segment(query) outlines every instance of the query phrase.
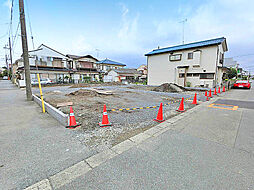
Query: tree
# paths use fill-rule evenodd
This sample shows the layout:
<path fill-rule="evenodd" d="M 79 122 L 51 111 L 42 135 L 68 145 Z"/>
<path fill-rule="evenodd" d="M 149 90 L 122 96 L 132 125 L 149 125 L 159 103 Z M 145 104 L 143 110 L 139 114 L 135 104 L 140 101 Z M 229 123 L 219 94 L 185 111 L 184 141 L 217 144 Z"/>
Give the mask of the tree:
<path fill-rule="evenodd" d="M 234 68 L 230 68 L 230 70 L 228 72 L 228 78 L 231 79 L 237 76 L 237 70 Z"/>
<path fill-rule="evenodd" d="M 3 72 L 3 76 L 8 76 L 8 70 L 4 70 Z"/>

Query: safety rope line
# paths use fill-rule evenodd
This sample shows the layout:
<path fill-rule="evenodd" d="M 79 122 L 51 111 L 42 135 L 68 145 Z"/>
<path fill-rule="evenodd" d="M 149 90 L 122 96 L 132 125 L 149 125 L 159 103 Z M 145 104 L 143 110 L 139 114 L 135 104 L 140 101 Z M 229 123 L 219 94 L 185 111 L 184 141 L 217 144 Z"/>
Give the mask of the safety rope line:
<path fill-rule="evenodd" d="M 157 108 L 161 105 L 156 105 L 158 106 L 146 106 L 142 107 L 128 108 L 124 108 L 110 109 L 106 111 L 110 112 L 123 111 L 139 110 L 148 109 L 154 108 Z M 167 106 L 174 103 L 180 102 L 182 99 L 177 100 L 173 101 L 163 104 L 165 106 Z M 185 100 L 190 100 L 191 98 L 192 97 L 184 99 Z"/>

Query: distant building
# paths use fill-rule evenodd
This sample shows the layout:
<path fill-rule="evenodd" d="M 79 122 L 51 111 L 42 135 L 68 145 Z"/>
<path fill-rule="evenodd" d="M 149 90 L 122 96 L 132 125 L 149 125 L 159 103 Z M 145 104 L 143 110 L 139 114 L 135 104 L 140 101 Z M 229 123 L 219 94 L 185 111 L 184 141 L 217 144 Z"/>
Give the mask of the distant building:
<path fill-rule="evenodd" d="M 146 65 L 142 65 L 138 67 L 137 70 L 138 71 L 142 73 L 142 77 L 141 75 L 140 80 L 144 80 L 142 81 L 147 80 L 147 72 L 148 74 L 147 70 L 147 66 Z"/>
<path fill-rule="evenodd" d="M 228 70 L 223 66 L 224 54 L 228 50 L 226 40 L 227 39 L 223 37 L 219 38 L 192 43 L 164 48 L 156 49 L 146 54 L 147 58 L 148 74 L 148 85 L 159 85 L 165 83 L 175 83 L 182 86 L 187 86 L 187 84 L 193 87 L 198 86 L 208 87 L 212 87 L 217 86 L 222 84 L 222 80 L 223 74 Z"/>
<path fill-rule="evenodd" d="M 29 51 L 29 60 L 31 76 L 31 79 L 37 79 L 37 73 L 39 73 L 41 78 L 48 78 L 52 80 L 54 82 L 62 82 L 66 77 L 66 75 L 69 79 L 73 73 L 70 68 L 69 69 L 68 62 L 69 58 L 67 57 L 63 54 L 43 44 L 42 44 L 35 50 Z M 19 58 L 21 59 L 16 60 L 13 66 L 15 71 L 16 75 L 19 75 L 20 79 L 24 80 L 25 77 L 24 66 L 23 58 Z"/>
<path fill-rule="evenodd" d="M 142 73 L 136 70 L 137 69 L 132 69 L 123 68 L 119 69 L 113 69 L 109 71 L 108 72 L 104 77 L 104 82 L 116 82 L 129 83 L 138 81 L 140 79 L 138 78 L 142 76 Z"/>
<path fill-rule="evenodd" d="M 71 59 L 68 62 L 69 66 L 74 72 L 73 77 L 74 81 L 77 81 L 74 83 L 80 82 L 84 82 L 82 81 L 86 80 L 86 77 L 89 77 L 91 81 L 98 81 L 99 79 L 99 72 L 97 68 L 97 64 L 98 60 L 92 56 L 90 55 L 80 56 L 67 54 L 66 56 Z"/>
<path fill-rule="evenodd" d="M 126 65 L 122 63 L 114 61 L 111 60 L 106 58 L 106 59 L 96 62 L 97 66 L 97 68 L 101 73 L 105 73 L 112 69 L 119 69 L 125 67 Z"/>
<path fill-rule="evenodd" d="M 29 52 L 29 59 L 31 75 L 32 80 L 37 80 L 37 73 L 39 73 L 41 79 L 49 78 L 52 82 L 57 83 L 69 82 L 78 83 L 86 81 L 100 81 L 103 77 L 109 70 L 122 68 L 126 66 L 125 64 L 114 61 L 107 59 L 100 61 L 92 56 L 88 55 L 81 56 L 68 54 L 66 55 L 43 44 L 41 44 L 38 48 Z M 24 65 L 23 58 L 19 58 L 13 65 L 13 70 L 16 76 L 20 81 L 25 79 Z"/>

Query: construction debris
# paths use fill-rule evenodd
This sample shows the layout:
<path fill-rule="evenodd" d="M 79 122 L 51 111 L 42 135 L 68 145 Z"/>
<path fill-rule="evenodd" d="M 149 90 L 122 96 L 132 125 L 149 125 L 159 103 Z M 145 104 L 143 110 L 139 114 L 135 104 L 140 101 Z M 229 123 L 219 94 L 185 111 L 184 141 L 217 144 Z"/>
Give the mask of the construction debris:
<path fill-rule="evenodd" d="M 57 103 L 57 106 L 55 107 L 59 108 L 59 107 L 72 106 L 73 104 L 73 102 L 64 102 L 62 103 Z"/>
<path fill-rule="evenodd" d="M 186 89 L 185 88 L 175 84 L 171 83 L 165 83 L 159 86 L 154 88 L 153 91 L 162 92 L 184 92 Z"/>
<path fill-rule="evenodd" d="M 92 89 L 90 90 L 94 91 L 99 94 L 104 95 L 113 95 L 113 92 L 112 91 L 104 90 L 99 89 L 101 90 L 96 89 Z"/>

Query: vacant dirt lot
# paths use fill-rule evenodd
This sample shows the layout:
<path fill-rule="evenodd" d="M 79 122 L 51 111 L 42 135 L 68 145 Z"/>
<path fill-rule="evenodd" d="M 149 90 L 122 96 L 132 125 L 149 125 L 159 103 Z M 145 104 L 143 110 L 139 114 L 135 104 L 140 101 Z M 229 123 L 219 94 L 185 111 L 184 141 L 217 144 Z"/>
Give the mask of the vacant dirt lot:
<path fill-rule="evenodd" d="M 82 143 L 91 148 L 95 148 L 99 151 L 104 149 L 106 147 L 110 147 L 116 144 L 157 124 L 153 119 L 156 118 L 158 108 L 128 111 L 113 111 L 108 112 L 109 119 L 113 126 L 109 127 L 100 128 L 98 123 L 101 122 L 102 116 L 103 105 L 106 104 L 108 110 L 122 108 L 132 108 L 152 106 L 158 106 L 161 102 L 166 103 L 181 99 L 182 96 L 193 95 L 193 92 L 185 92 L 181 94 L 173 93 L 155 92 L 151 90 L 155 87 L 143 86 L 122 86 L 108 85 L 110 86 L 83 87 L 77 86 L 67 89 L 67 88 L 50 91 L 47 90 L 44 95 L 45 101 L 56 107 L 57 103 L 69 102 L 73 102 L 73 107 L 76 118 L 79 123 L 81 123 L 81 127 L 77 128 L 73 131 L 73 135 Z M 179 106 L 179 102 L 176 102 L 164 107 L 164 116 L 166 119 L 172 117 L 177 114 L 179 114 L 176 110 Z M 105 95 L 99 94 L 93 90 L 111 91 L 113 95 Z M 62 111 L 67 114 L 69 113 L 69 106 L 58 108 Z M 188 100 L 185 104 L 186 109 L 193 107 Z M 69 92 L 71 88 L 73 91 Z"/>

